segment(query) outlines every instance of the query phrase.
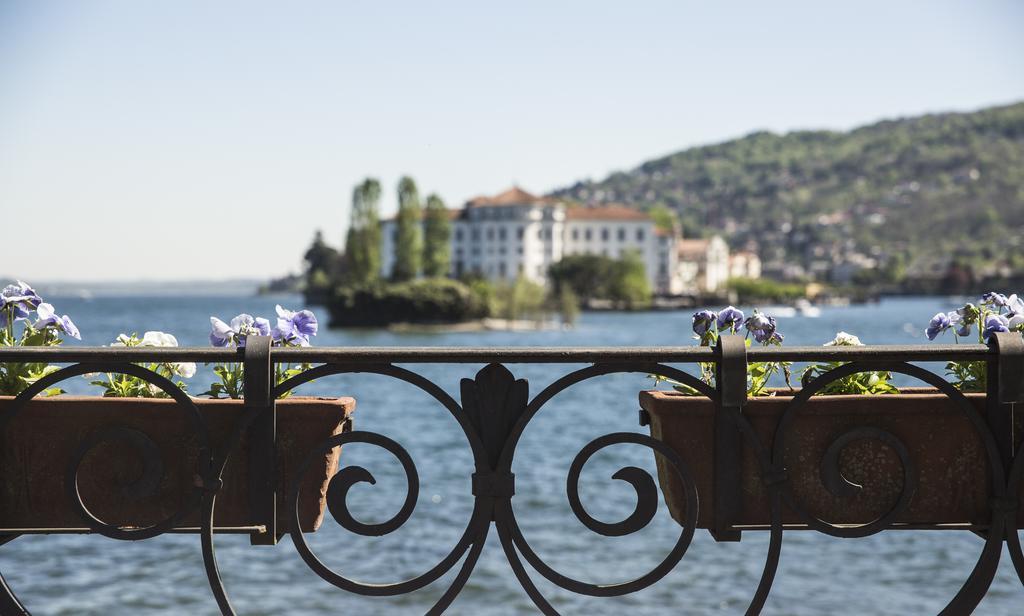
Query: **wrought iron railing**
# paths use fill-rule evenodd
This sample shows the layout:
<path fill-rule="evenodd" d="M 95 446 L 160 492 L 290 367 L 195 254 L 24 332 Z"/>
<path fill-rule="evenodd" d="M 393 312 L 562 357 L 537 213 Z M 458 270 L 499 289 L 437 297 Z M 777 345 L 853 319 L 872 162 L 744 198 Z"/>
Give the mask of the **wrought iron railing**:
<path fill-rule="evenodd" d="M 298 386 L 318 378 L 341 373 L 371 373 L 404 381 L 428 394 L 450 413 L 469 442 L 475 470 L 466 483 L 475 500 L 471 519 L 454 548 L 433 567 L 417 577 L 393 584 L 366 584 L 346 577 L 319 561 L 296 524 L 287 529 L 303 561 L 321 578 L 341 589 L 362 595 L 394 596 L 422 589 L 458 567 L 453 581 L 427 613 L 441 614 L 463 590 L 493 525 L 513 574 L 542 613 L 557 614 L 525 567 L 569 592 L 604 597 L 633 593 L 659 581 L 681 561 L 696 530 L 696 515 L 684 522 L 675 545 L 658 565 L 632 582 L 603 585 L 574 579 L 548 566 L 523 537 L 512 506 L 516 486 L 512 465 L 523 430 L 554 396 L 580 382 L 615 373 L 658 375 L 692 386 L 714 402 L 716 410 L 715 449 L 715 523 L 712 531 L 717 540 L 738 540 L 744 531 L 728 522 L 742 497 L 734 489 L 739 471 L 736 452 L 742 445 L 756 452 L 762 482 L 771 502 L 770 541 L 760 582 L 752 592 L 747 614 L 760 613 L 771 590 L 780 559 L 784 529 L 780 513 L 784 505 L 803 512 L 787 484 L 789 476 L 778 451 L 761 442 L 743 412 L 748 361 L 849 362 L 805 385 L 809 393 L 831 380 L 859 372 L 885 370 L 908 375 L 938 389 L 958 405 L 984 444 L 991 495 L 991 522 L 971 528 L 985 539 L 985 546 L 973 570 L 942 613 L 965 614 L 974 610 L 990 587 L 1005 544 L 1023 585 L 1024 569 L 1017 515 L 1024 483 L 1024 446 L 1014 440 L 1014 405 L 1024 399 L 1024 345 L 1018 335 L 998 334 L 990 345 L 746 348 L 738 337 L 725 336 L 717 348 L 272 348 L 268 338 L 251 338 L 245 349 L 145 348 L 0 348 L 0 362 L 39 362 L 71 364 L 44 378 L 0 409 L 0 432 L 31 398 L 68 378 L 92 372 L 129 373 L 144 379 L 170 394 L 193 417 L 199 417 L 191 400 L 166 379 L 136 365 L 145 362 L 244 362 L 246 413 L 225 446 L 201 451 L 195 499 L 186 506 L 201 511 L 199 532 L 209 585 L 222 613 L 235 613 L 218 569 L 213 541 L 215 508 L 224 470 L 244 432 L 268 453 L 275 447 L 275 401 Z M 634 511 L 618 523 L 601 522 L 590 515 L 579 498 L 578 481 L 583 467 L 596 452 L 614 444 L 634 444 L 649 448 L 678 473 L 694 511 L 700 498 L 680 454 L 660 440 L 633 431 L 609 432 L 582 447 L 568 470 L 567 497 L 572 510 L 583 526 L 603 536 L 624 536 L 644 528 L 657 513 L 657 482 L 641 468 L 625 467 L 613 476 L 631 483 L 638 495 Z M 400 511 L 382 524 L 362 524 L 349 511 L 345 500 L 349 487 L 372 476 L 365 468 L 346 464 L 331 480 L 326 503 L 336 522 L 355 534 L 379 536 L 393 532 L 408 520 L 416 506 L 419 484 L 416 463 L 401 444 L 382 434 L 352 428 L 321 443 L 306 460 L 347 443 L 365 443 L 387 450 L 402 464 L 409 489 Z M 988 386 L 984 417 L 940 376 L 910 362 L 986 362 Z M 256 476 L 265 480 L 255 487 L 261 500 L 254 514 L 262 523 L 252 528 L 256 543 L 274 544 L 286 530 L 277 528 L 274 456 L 263 454 Z M 428 378 L 399 364 L 486 364 L 482 370 L 461 380 L 461 400 L 456 400 Z M 521 364 L 590 364 L 564 374 L 531 398 L 526 380 L 517 379 L 506 365 Z M 90 517 L 84 521 L 91 530 L 116 539 L 139 540 L 180 529 L 174 524 L 189 512 L 181 512 L 167 521 L 147 528 L 121 528 Z M 859 537 L 894 528 L 892 510 L 868 525 L 834 526 L 801 512 L 810 528 L 838 537 Z M 868 427 L 854 436 L 881 439 L 898 454 L 908 473 L 914 468 L 900 442 Z M 718 377 L 713 389 L 677 366 L 714 363 Z M 280 363 L 311 363 L 314 367 L 275 386 L 273 366 Z M 1 576 L 0 609 L 5 614 L 28 613 Z M 906 505 L 915 484 L 907 481 L 893 510 Z M 297 511 L 298 481 L 292 494 L 287 495 L 289 511 Z M 0 528 L 0 544 L 18 536 Z M 790 411 L 807 402 L 807 396 L 795 396 Z"/>

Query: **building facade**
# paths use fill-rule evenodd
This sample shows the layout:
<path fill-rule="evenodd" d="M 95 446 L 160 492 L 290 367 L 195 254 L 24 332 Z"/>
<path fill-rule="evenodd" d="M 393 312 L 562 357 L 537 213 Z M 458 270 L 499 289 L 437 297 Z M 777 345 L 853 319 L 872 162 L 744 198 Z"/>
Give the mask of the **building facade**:
<path fill-rule="evenodd" d="M 546 284 L 548 268 L 566 256 L 588 254 L 619 259 L 629 252 L 637 254 L 643 262 L 649 283 L 656 294 L 676 295 L 704 290 L 693 286 L 706 280 L 720 286 L 728 276 L 728 271 L 720 272 L 718 265 L 723 247 L 726 271 L 728 267 L 728 249 L 719 237 L 704 254 L 714 260 L 709 264 L 701 261 L 693 275 L 689 276 L 687 267 L 680 268 L 683 243 L 678 233 L 659 230 L 647 214 L 625 206 L 607 205 L 596 207 L 572 206 L 556 198 L 538 197 L 516 187 L 492 197 L 478 197 L 468 201 L 462 209 L 449 210 L 451 225 L 451 277 L 475 273 L 494 281 L 511 281 L 520 276 L 540 284 Z M 382 220 L 382 243 L 381 276 L 389 277 L 394 265 L 396 226 L 394 219 Z"/>

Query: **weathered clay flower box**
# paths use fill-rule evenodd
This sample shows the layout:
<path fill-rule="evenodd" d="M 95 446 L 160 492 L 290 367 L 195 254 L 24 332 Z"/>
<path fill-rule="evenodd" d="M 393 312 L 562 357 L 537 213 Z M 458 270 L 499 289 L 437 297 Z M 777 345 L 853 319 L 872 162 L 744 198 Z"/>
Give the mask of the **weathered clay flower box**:
<path fill-rule="evenodd" d="M 10 421 L 0 438 L 0 529 L 71 529 L 85 526 L 67 493 L 68 470 L 86 439 L 111 427 L 121 436 L 100 441 L 82 459 L 77 478 L 82 502 L 94 516 L 106 523 L 128 528 L 152 525 L 175 514 L 195 491 L 199 441 L 185 410 L 172 399 L 115 398 L 63 396 L 33 399 Z M 291 517 L 284 502 L 294 475 L 304 458 L 324 440 L 341 432 L 356 403 L 352 398 L 325 399 L 295 397 L 277 401 L 277 525 L 285 531 L 291 528 Z M 217 496 L 214 527 L 243 527 L 256 525 L 250 506 L 249 460 L 253 454 L 248 433 L 229 458 Z M 302 531 L 314 531 L 322 521 L 328 480 L 336 471 L 341 448 L 336 448 L 303 477 L 299 520 Z M 195 398 L 195 402 L 208 431 L 212 449 L 219 452 L 245 411 L 241 400 Z M 159 472 L 145 475 L 142 448 L 157 453 Z M 200 527 L 198 509 L 183 519 L 180 527 Z M 131 442 L 131 434 L 149 437 L 141 448 Z M 0 397 L 0 414 L 9 409 L 12 397 Z"/>
<path fill-rule="evenodd" d="M 845 480 L 861 486 L 842 497 L 826 488 L 821 464 L 828 448 L 842 435 L 855 428 L 870 427 L 890 432 L 906 446 L 918 479 L 916 488 L 906 508 L 892 522 L 913 525 L 966 524 L 985 526 L 992 520 L 989 466 L 982 441 L 963 412 L 950 399 L 935 390 L 922 388 L 895 395 L 828 395 L 811 397 L 801 409 L 785 435 L 785 467 L 794 499 L 807 513 L 833 525 L 860 525 L 874 521 L 893 507 L 904 487 L 904 471 L 897 453 L 877 439 L 866 438 L 849 441 L 839 455 L 839 471 Z M 672 447 L 689 466 L 699 497 L 697 528 L 711 528 L 715 517 L 715 405 L 709 398 L 685 395 L 672 391 L 645 391 L 640 394 L 640 404 L 649 416 L 651 435 Z M 769 496 L 753 450 L 744 438 L 739 449 L 738 510 L 731 516 L 734 527 L 764 527 L 771 523 Z M 776 430 L 793 395 L 780 394 L 775 396 L 749 398 L 741 410 L 761 442 L 771 453 Z M 660 485 L 673 518 L 682 524 L 687 516 L 682 483 L 661 456 L 656 456 Z M 783 503 L 781 513 L 782 523 L 799 528 L 805 521 Z M 967 398 L 983 419 L 986 413 L 985 394 L 967 394 Z M 1017 418 L 1016 433 L 1023 434 L 1024 417 Z M 1024 509 L 1020 510 L 1019 519 L 1024 525 Z"/>

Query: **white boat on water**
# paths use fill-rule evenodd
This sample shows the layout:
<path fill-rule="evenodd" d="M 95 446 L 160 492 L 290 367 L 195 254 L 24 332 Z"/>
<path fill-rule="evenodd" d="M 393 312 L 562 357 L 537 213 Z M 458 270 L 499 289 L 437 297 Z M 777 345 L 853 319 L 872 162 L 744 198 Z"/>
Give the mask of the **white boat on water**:
<path fill-rule="evenodd" d="M 795 303 L 794 308 L 801 316 L 813 318 L 819 317 L 821 314 L 821 308 L 813 305 L 808 299 L 798 299 Z"/>

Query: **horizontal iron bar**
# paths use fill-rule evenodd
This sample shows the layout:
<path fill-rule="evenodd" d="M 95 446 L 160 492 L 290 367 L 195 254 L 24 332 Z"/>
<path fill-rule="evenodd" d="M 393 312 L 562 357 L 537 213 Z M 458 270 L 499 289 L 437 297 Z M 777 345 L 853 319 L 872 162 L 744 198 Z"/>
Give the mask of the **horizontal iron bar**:
<path fill-rule="evenodd" d="M 0 348 L 0 363 L 17 362 L 91 363 L 96 362 L 175 362 L 181 361 L 200 362 L 241 362 L 243 357 L 241 350 L 224 348 L 183 347 L 69 347 L 10 347 Z"/>
<path fill-rule="evenodd" d="M 716 357 L 715 351 L 707 347 L 367 347 L 273 348 L 270 358 L 276 363 L 372 364 L 377 363 L 675 363 L 714 362 Z M 973 344 L 948 345 L 899 345 L 811 347 L 751 347 L 747 353 L 748 361 L 981 361 L 995 359 L 995 352 L 985 345 Z M 241 361 L 243 355 L 235 349 L 168 347 L 10 347 L 0 349 L 0 362 L 51 362 L 58 363 L 81 362 L 157 362 L 180 361 L 207 362 Z"/>
<path fill-rule="evenodd" d="M 0 528 L 0 535 L 25 535 L 48 534 L 95 534 L 94 530 L 87 527 L 24 527 L 20 528 Z M 213 531 L 217 533 L 226 533 L 249 534 L 253 532 L 265 532 L 266 527 L 261 525 L 253 526 L 214 526 Z M 165 533 L 180 534 L 198 534 L 203 530 L 199 527 L 177 527 L 166 530 Z"/>

